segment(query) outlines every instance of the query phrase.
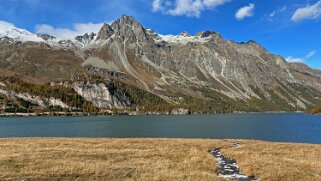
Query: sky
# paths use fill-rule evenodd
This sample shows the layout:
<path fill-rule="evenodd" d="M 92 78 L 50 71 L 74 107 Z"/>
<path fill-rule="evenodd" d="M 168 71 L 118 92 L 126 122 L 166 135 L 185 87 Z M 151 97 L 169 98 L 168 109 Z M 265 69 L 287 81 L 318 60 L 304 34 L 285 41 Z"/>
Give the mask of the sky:
<path fill-rule="evenodd" d="M 194 34 L 200 31 L 208 30 L 218 32 L 227 40 L 233 40 L 239 42 L 246 42 L 250 40 L 254 40 L 272 53 L 283 56 L 287 61 L 296 62 L 302 62 L 313 68 L 321 70 L 321 0 L 79 0 L 75 1 L 71 0 L 0 0 L 0 31 L 9 27 L 17 27 L 22 28 L 34 33 L 47 33 L 60 38 L 68 38 L 88 32 L 97 32 L 104 22 L 110 23 L 123 15 L 128 15 L 132 16 L 144 26 L 153 30 L 161 34 L 178 34 L 184 31 Z"/>

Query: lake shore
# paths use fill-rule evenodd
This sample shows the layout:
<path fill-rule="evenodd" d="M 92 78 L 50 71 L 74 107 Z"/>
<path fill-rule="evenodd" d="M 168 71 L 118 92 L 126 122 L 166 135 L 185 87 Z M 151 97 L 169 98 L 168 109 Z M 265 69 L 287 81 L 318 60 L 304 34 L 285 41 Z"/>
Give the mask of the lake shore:
<path fill-rule="evenodd" d="M 265 142 L 261 141 L 235 140 L 193 139 L 119 139 L 103 138 L 99 139 L 83 138 L 6 138 L 0 140 L 0 180 L 225 180 L 217 175 L 217 166 L 216 161 L 208 151 L 212 149 L 219 148 L 225 156 L 236 160 L 239 165 L 242 172 L 249 176 L 254 176 L 262 180 L 321 180 L 321 145 Z M 232 146 L 236 142 L 241 145 L 236 147 Z"/>
<path fill-rule="evenodd" d="M 182 114 L 176 113 L 172 114 L 174 113 L 165 112 L 167 113 L 161 112 L 131 112 L 111 113 L 113 112 L 105 113 L 97 113 L 99 114 L 93 113 L 73 112 L 51 112 L 31 113 L 0 113 L 0 117 L 40 117 L 67 116 L 103 116 L 112 115 L 116 116 L 123 115 L 134 116 L 155 115 L 192 115 L 213 114 L 259 114 L 263 113 L 272 114 L 295 113 L 306 113 L 302 111 L 291 112 L 279 111 L 270 111 L 268 112 L 241 112 L 221 113 L 186 113 Z M 314 114 L 317 115 L 321 115 L 321 114 Z"/>

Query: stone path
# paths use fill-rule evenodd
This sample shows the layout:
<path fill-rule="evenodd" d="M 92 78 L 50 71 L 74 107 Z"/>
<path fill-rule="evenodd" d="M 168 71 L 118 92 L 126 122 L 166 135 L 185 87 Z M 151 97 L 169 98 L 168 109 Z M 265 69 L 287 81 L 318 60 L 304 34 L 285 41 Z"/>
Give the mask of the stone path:
<path fill-rule="evenodd" d="M 254 177 L 244 175 L 240 170 L 238 165 L 236 161 L 228 158 L 223 155 L 220 150 L 221 149 L 214 149 L 209 151 L 209 153 L 213 155 L 217 161 L 218 169 L 218 176 L 221 177 L 231 180 L 246 181 L 258 181 L 258 179 Z M 232 143 L 232 146 L 235 147 L 242 146 L 238 143 Z"/>

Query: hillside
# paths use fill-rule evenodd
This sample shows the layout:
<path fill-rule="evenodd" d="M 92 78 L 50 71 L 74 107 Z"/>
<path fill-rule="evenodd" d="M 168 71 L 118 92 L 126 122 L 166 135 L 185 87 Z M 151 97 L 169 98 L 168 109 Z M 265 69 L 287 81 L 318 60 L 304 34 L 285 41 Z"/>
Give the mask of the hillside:
<path fill-rule="evenodd" d="M 161 35 L 143 26 L 132 17 L 124 16 L 110 24 L 104 24 L 99 32 L 78 36 L 73 39 L 65 40 L 58 39 L 49 35 L 36 35 L 21 29 L 13 29 L 0 35 L 0 72 L 2 76 L 0 83 L 0 107 L 3 111 L 20 112 L 34 112 L 38 110 L 97 112 L 104 112 L 112 110 L 117 112 L 132 111 L 144 112 L 149 111 L 167 113 L 174 109 L 181 108 L 187 109 L 191 112 L 204 112 L 265 111 L 301 111 L 314 107 L 321 107 L 321 72 L 310 68 L 301 63 L 289 63 L 282 56 L 274 55 L 254 41 L 239 43 L 224 39 L 219 33 L 208 31 L 200 32 L 192 36 L 185 32 L 178 35 Z"/>

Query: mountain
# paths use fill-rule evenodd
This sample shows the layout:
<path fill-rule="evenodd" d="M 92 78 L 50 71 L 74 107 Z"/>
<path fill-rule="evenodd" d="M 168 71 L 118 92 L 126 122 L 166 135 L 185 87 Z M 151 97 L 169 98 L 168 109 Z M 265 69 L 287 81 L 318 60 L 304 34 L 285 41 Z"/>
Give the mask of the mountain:
<path fill-rule="evenodd" d="M 58 107 L 62 109 L 92 110 L 99 111 L 116 109 L 121 110 L 160 111 L 166 112 L 174 109 L 185 108 L 192 112 L 222 112 L 245 111 L 292 111 L 303 110 L 321 105 L 321 71 L 312 69 L 301 63 L 289 63 L 282 57 L 271 53 L 254 41 L 239 43 L 225 39 L 218 33 L 210 31 L 199 32 L 192 36 L 186 32 L 176 35 L 161 35 L 143 26 L 132 17 L 124 16 L 110 24 L 104 24 L 98 33 L 87 34 L 68 40 L 63 40 L 47 35 L 35 35 L 25 30 L 15 29 L 0 34 L 0 72 L 2 76 L 0 80 L 0 108 L 2 100 L 11 100 L 10 106 L 24 110 L 27 108 L 20 102 L 27 102 L 31 110 Z M 3 109 L 9 107 L 2 101 Z M 42 100 L 43 104 L 33 99 Z"/>

